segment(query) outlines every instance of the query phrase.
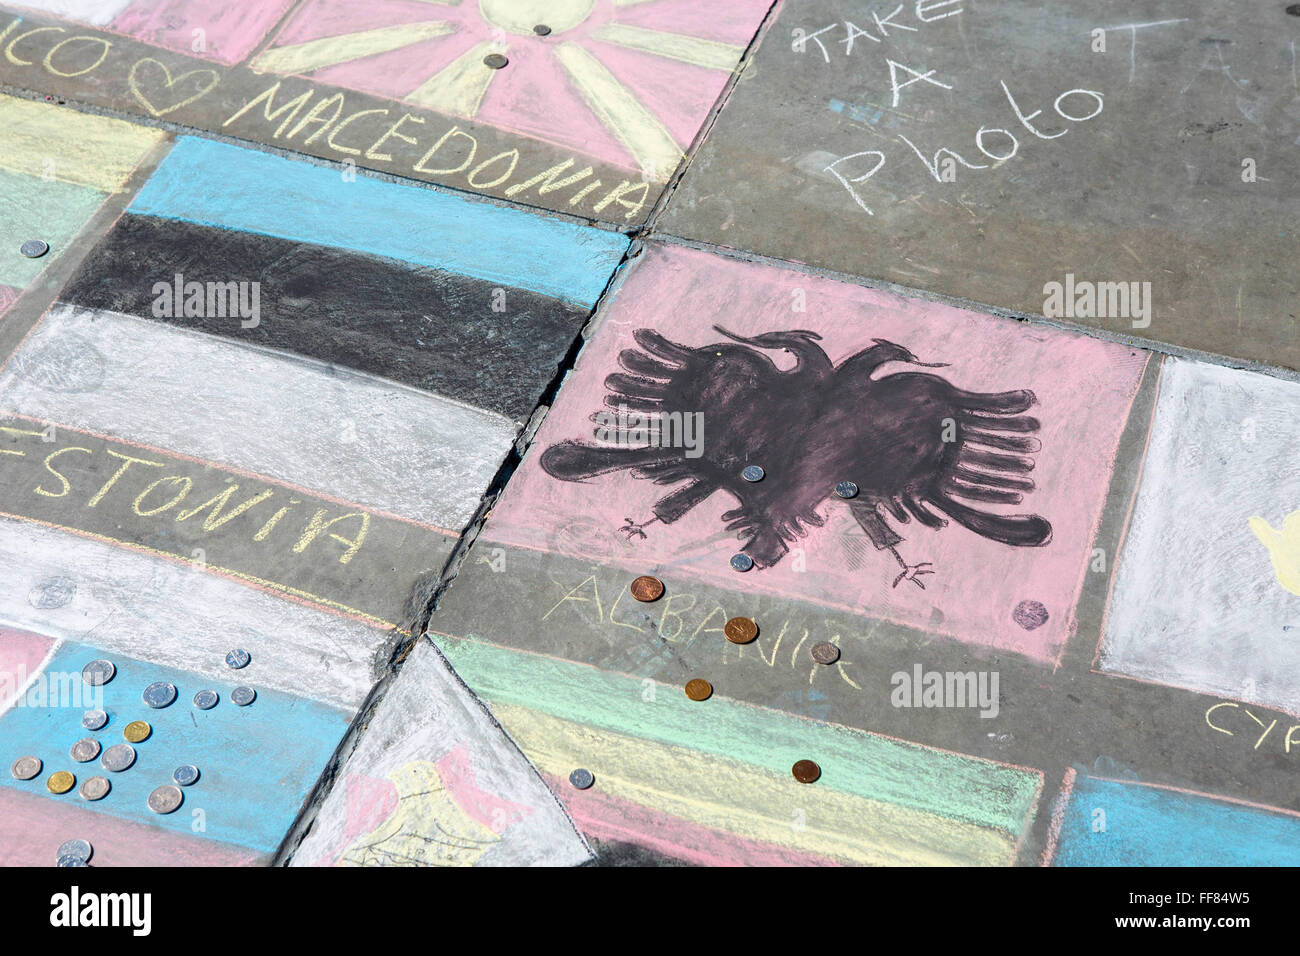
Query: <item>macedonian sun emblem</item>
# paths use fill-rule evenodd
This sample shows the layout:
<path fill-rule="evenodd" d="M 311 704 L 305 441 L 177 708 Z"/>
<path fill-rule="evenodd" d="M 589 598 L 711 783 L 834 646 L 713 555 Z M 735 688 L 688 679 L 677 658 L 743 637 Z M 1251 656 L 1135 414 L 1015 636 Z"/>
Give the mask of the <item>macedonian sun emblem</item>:
<path fill-rule="evenodd" d="M 661 182 L 671 174 L 701 126 L 769 7 L 769 0 L 719 0 L 704 5 L 697 0 L 375 0 L 362 4 L 346 0 L 310 0 L 297 11 L 271 45 L 249 64 L 257 70 L 308 76 L 321 82 L 384 96 L 572 148 L 598 160 L 636 170 Z"/>

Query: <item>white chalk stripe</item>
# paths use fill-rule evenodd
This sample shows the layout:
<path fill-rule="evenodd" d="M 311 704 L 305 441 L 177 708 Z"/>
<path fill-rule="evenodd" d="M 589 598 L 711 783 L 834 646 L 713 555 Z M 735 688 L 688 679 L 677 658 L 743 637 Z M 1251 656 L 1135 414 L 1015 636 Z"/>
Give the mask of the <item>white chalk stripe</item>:
<path fill-rule="evenodd" d="M 289 354 L 232 343 L 220 338 L 122 314 L 57 304 L 0 374 L 0 410 L 38 418 L 227 464 L 458 533 L 468 522 L 515 437 L 516 425 L 505 417 L 440 396 Z"/>
<path fill-rule="evenodd" d="M 359 706 L 377 677 L 371 666 L 379 648 L 392 638 L 388 631 L 283 599 L 185 565 L 18 520 L 0 518 L 0 566 L 6 569 L 6 585 L 0 589 L 0 620 L 9 626 L 196 673 L 223 688 L 234 682 L 223 658 L 236 645 L 249 651 L 256 663 L 256 685 L 315 700 L 350 712 Z M 34 608 L 26 596 L 53 578 L 68 578 L 76 588 L 69 603 L 59 608 Z"/>

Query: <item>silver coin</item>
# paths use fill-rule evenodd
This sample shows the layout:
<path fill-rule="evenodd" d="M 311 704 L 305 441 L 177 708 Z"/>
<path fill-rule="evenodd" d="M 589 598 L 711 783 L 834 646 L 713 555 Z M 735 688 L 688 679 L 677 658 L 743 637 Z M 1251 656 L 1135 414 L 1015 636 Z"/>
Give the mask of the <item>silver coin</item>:
<path fill-rule="evenodd" d="M 233 688 L 230 695 L 230 700 L 238 706 L 242 707 L 250 704 L 256 699 L 256 692 L 251 688 L 244 686 Z"/>
<path fill-rule="evenodd" d="M 56 858 L 71 858 L 86 862 L 91 858 L 93 851 L 92 845 L 84 839 L 73 839 L 65 842 L 58 847 Z"/>
<path fill-rule="evenodd" d="M 122 743 L 111 746 L 104 751 L 101 761 L 103 768 L 112 772 L 121 772 L 132 766 L 136 758 L 136 750 L 129 744 Z"/>
<path fill-rule="evenodd" d="M 79 793 L 82 798 L 89 801 L 95 801 L 101 799 L 108 794 L 111 789 L 111 785 L 107 778 L 100 776 L 95 776 L 84 781 L 79 789 Z"/>
<path fill-rule="evenodd" d="M 835 663 L 840 658 L 840 651 L 837 646 L 829 642 L 819 642 L 812 647 L 810 651 L 812 658 L 817 662 L 826 665 Z"/>
<path fill-rule="evenodd" d="M 83 738 L 75 743 L 70 750 L 70 754 L 73 760 L 82 763 L 89 762 L 99 756 L 101 749 L 99 741 L 93 738 Z"/>
<path fill-rule="evenodd" d="M 857 484 L 851 481 L 841 481 L 835 485 L 835 493 L 840 497 L 846 499 L 854 498 L 859 492 Z"/>
<path fill-rule="evenodd" d="M 762 467 L 755 465 L 748 465 L 742 471 L 742 478 L 749 482 L 757 482 L 762 480 L 765 476 L 765 472 Z"/>
<path fill-rule="evenodd" d="M 103 728 L 108 723 L 108 716 L 103 710 L 92 710 L 84 713 L 82 720 L 82 725 L 86 730 L 96 731 Z"/>
<path fill-rule="evenodd" d="M 588 770 L 583 768 L 573 770 L 569 778 L 571 785 L 578 789 L 583 790 L 590 788 L 594 783 L 594 775 Z"/>
<path fill-rule="evenodd" d="M 247 651 L 242 649 L 235 649 L 228 652 L 225 659 L 227 666 L 233 669 L 241 669 L 249 664 L 251 657 Z"/>
<path fill-rule="evenodd" d="M 507 57 L 498 53 L 492 53 L 484 57 L 482 62 L 491 69 L 500 69 L 505 67 L 509 61 Z"/>
<path fill-rule="evenodd" d="M 150 809 L 159 814 L 167 814 L 176 810 L 183 803 L 183 793 L 176 785 L 164 785 L 157 788 L 150 793 L 147 802 Z"/>
<path fill-rule="evenodd" d="M 193 699 L 193 703 L 196 708 L 206 710 L 214 708 L 219 701 L 219 696 L 217 692 L 209 689 L 205 689 L 196 693 Z"/>
<path fill-rule="evenodd" d="M 751 570 L 754 563 L 752 559 L 749 555 L 742 553 L 736 553 L 730 560 L 730 565 L 735 571 L 745 572 Z"/>
<path fill-rule="evenodd" d="M 45 242 L 41 240 L 29 240 L 22 243 L 20 247 L 20 251 L 23 256 L 30 258 L 38 258 L 46 254 L 49 250 L 49 245 Z"/>
<path fill-rule="evenodd" d="M 156 709 L 165 708 L 174 702 L 177 696 L 177 690 L 174 684 L 166 682 L 154 682 L 145 689 L 142 696 L 143 701 L 150 707 Z"/>
<path fill-rule="evenodd" d="M 88 862 L 73 857 L 59 857 L 56 862 L 56 866 L 61 867 L 88 867 Z"/>
<path fill-rule="evenodd" d="M 82 675 L 85 682 L 92 686 L 101 686 L 111 681 L 116 673 L 115 665 L 110 661 L 101 659 L 92 661 L 83 668 Z"/>
<path fill-rule="evenodd" d="M 177 767 L 173 773 L 173 781 L 178 785 L 183 787 L 192 785 L 199 779 L 200 773 L 199 769 L 195 765 L 186 764 Z"/>
<path fill-rule="evenodd" d="M 14 778 L 21 780 L 31 780 L 40 774 L 44 764 L 39 758 L 32 756 L 19 757 L 12 765 L 11 773 Z"/>

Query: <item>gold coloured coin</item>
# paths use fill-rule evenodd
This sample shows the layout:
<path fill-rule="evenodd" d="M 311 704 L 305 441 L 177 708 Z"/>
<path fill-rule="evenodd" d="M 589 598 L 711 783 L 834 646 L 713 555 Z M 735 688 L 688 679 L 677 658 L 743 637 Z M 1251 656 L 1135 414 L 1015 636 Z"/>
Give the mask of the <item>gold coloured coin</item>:
<path fill-rule="evenodd" d="M 57 794 L 62 794 L 68 792 L 75 784 L 75 777 L 72 773 L 65 771 L 57 771 L 50 776 L 47 781 L 47 787 L 50 792 Z"/>
<path fill-rule="evenodd" d="M 144 721 L 137 720 L 127 724 L 123 731 L 123 735 L 124 739 L 131 743 L 138 743 L 146 740 L 151 736 L 152 730 L 151 725 Z"/>
<path fill-rule="evenodd" d="M 757 624 L 751 619 L 743 617 L 729 619 L 724 626 L 724 636 L 731 642 L 737 644 L 746 644 L 751 642 L 756 638 L 758 631 Z"/>
<path fill-rule="evenodd" d="M 711 695 L 713 691 L 713 687 L 707 680 L 696 678 L 687 682 L 685 686 L 685 693 L 691 700 L 698 701 L 702 701 L 708 699 Z"/>

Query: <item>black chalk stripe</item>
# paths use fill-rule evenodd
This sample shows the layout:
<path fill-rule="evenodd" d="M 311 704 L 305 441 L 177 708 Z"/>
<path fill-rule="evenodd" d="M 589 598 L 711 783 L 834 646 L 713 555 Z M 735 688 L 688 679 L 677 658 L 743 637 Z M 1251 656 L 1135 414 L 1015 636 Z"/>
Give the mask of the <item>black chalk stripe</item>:
<path fill-rule="evenodd" d="M 330 247 L 128 213 L 95 249 L 59 296 L 66 302 L 149 318 L 264 347 L 288 351 L 439 394 L 522 421 L 528 417 L 586 319 L 587 312 L 549 297 L 412 264 Z M 157 283 L 174 284 L 178 272 L 186 283 L 258 282 L 259 324 L 246 329 L 238 316 L 159 316 L 155 309 Z"/>

